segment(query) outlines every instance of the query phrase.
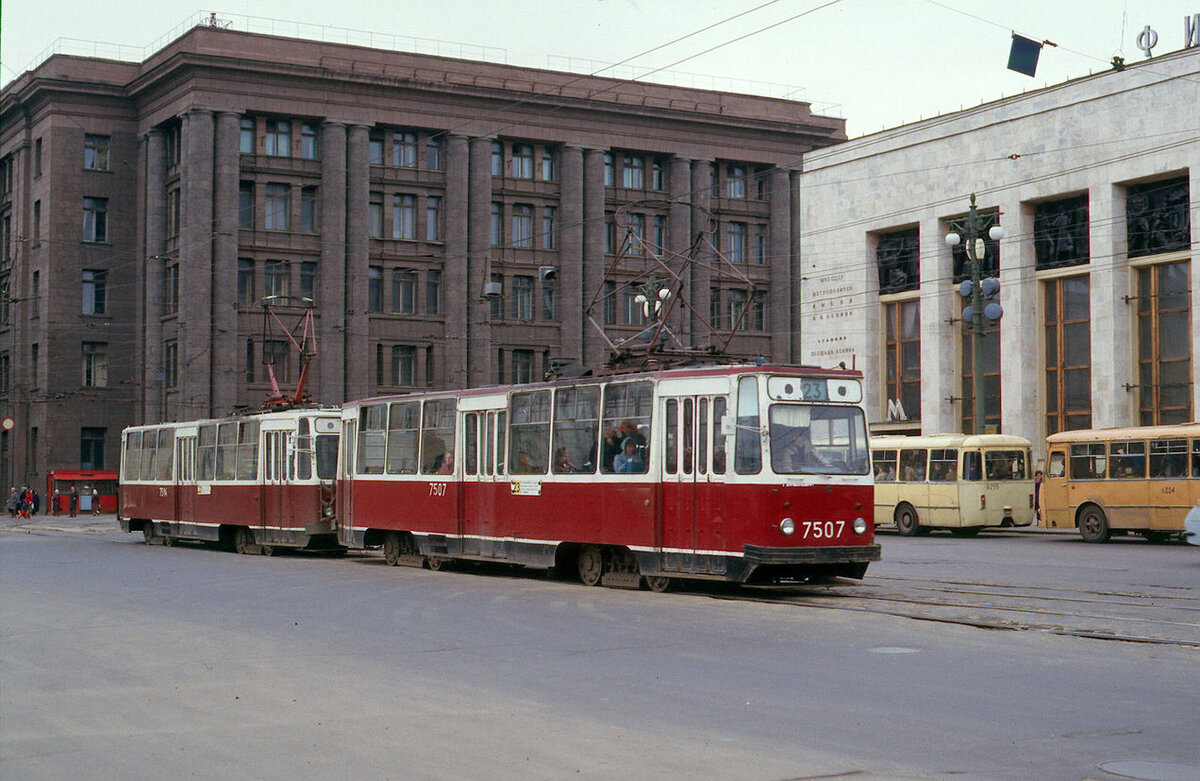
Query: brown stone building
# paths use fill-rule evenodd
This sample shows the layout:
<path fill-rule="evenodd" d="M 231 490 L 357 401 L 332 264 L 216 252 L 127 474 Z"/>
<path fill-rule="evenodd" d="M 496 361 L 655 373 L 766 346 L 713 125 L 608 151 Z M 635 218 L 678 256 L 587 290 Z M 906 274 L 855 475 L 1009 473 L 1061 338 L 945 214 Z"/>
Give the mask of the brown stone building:
<path fill-rule="evenodd" d="M 372 394 L 539 379 L 553 359 L 575 359 L 592 368 L 606 359 L 605 344 L 584 313 L 588 306 L 613 339 L 632 336 L 643 328 L 633 291 L 605 271 L 623 241 L 685 250 L 716 215 L 714 243 L 754 281 L 755 295 L 708 268 L 694 267 L 687 291 L 696 310 L 726 324 L 750 307 L 736 350 L 786 362 L 799 357 L 793 324 L 798 237 L 795 171 L 803 152 L 845 139 L 843 120 L 812 115 L 806 103 L 196 27 L 140 63 L 57 55 L 10 83 L 0 96 L 0 292 L 0 416 L 15 421 L 0 437 L 0 481 L 34 483 L 48 468 L 115 468 L 121 427 L 136 423 L 212 416 L 260 403 L 271 391 L 267 363 L 283 385 L 296 382 L 300 361 L 282 333 L 264 326 L 263 298 L 284 304 L 313 299 L 317 352 L 309 385 L 313 398 L 329 404 Z M 701 347 L 708 334 L 695 314 L 678 323 L 684 338 Z M 280 305 L 273 310 L 291 327 L 302 309 Z"/>

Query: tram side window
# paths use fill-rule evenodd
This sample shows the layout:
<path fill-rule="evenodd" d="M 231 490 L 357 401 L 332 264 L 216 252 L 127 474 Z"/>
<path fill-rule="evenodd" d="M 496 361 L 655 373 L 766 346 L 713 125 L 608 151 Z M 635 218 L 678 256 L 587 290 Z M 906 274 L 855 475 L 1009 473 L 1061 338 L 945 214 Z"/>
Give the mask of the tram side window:
<path fill-rule="evenodd" d="M 127 481 L 140 480 L 140 454 L 142 439 L 142 431 L 127 432 L 125 439 L 122 466 L 122 480 Z"/>
<path fill-rule="evenodd" d="M 593 385 L 580 387 L 556 389 L 554 399 L 553 450 L 552 471 L 557 474 L 570 473 L 594 473 L 598 439 L 600 386 Z"/>
<path fill-rule="evenodd" d="M 308 418 L 302 418 L 298 419 L 297 441 L 295 459 L 296 478 L 300 480 L 310 480 L 312 476 L 312 459 L 313 455 L 312 448 L 311 425 Z"/>
<path fill-rule="evenodd" d="M 1188 441 L 1184 439 L 1170 439 L 1150 442 L 1149 455 L 1149 473 L 1151 478 L 1172 478 L 1183 477 L 1187 476 Z"/>
<path fill-rule="evenodd" d="M 464 447 L 465 451 L 464 468 L 464 475 L 474 475 L 478 474 L 479 458 L 479 436 L 480 432 L 479 421 L 479 413 L 469 413 L 464 416 Z"/>
<path fill-rule="evenodd" d="M 928 451 L 924 449 L 906 449 L 899 452 L 900 473 L 900 480 L 904 482 L 923 482 L 926 478 L 926 464 L 928 456 Z"/>
<path fill-rule="evenodd" d="M 316 438 L 316 468 L 318 480 L 333 480 L 336 476 L 338 453 L 338 436 L 334 434 L 319 434 Z"/>
<path fill-rule="evenodd" d="M 496 424 L 496 474 L 501 475 L 505 474 L 505 456 L 507 444 L 507 411 L 500 411 L 495 414 Z"/>
<path fill-rule="evenodd" d="M 201 425 L 198 430 L 198 444 L 199 466 L 198 481 L 210 481 L 215 479 L 217 424 Z"/>
<path fill-rule="evenodd" d="M 713 402 L 713 438 L 712 473 L 725 475 L 726 469 L 726 438 L 723 432 L 723 422 L 727 413 L 727 399 L 723 397 L 714 397 Z"/>
<path fill-rule="evenodd" d="M 158 480 L 170 480 L 172 476 L 172 467 L 174 448 L 174 430 L 170 428 L 163 428 L 158 431 L 157 438 L 157 452 L 154 462 L 155 468 L 152 477 Z"/>
<path fill-rule="evenodd" d="M 425 401 L 423 412 L 421 461 L 423 474 L 453 474 L 454 461 L 455 423 L 456 406 L 454 399 Z"/>
<path fill-rule="evenodd" d="M 387 406 L 383 404 L 376 404 L 362 407 L 360 411 L 356 461 L 358 474 L 383 474 L 384 468 L 387 410 Z"/>
<path fill-rule="evenodd" d="M 1146 474 L 1145 442 L 1137 441 L 1111 442 L 1110 451 L 1111 462 L 1110 469 L 1110 477 L 1114 478 L 1133 479 L 1145 478 Z"/>
<path fill-rule="evenodd" d="M 758 377 L 748 376 L 739 379 L 737 409 L 737 431 L 735 439 L 735 471 L 739 474 L 758 474 L 762 467 L 761 440 L 759 414 Z"/>
<path fill-rule="evenodd" d="M 240 480 L 253 480 L 257 479 L 258 463 L 258 449 L 259 421 L 240 421 L 237 450 L 236 478 Z"/>
<path fill-rule="evenodd" d="M 419 419 L 420 403 L 416 401 L 391 403 L 389 411 L 387 442 L 387 457 L 386 470 L 388 474 L 417 474 Z"/>
<path fill-rule="evenodd" d="M 1106 472 L 1106 449 L 1104 443 L 1071 444 L 1069 466 L 1071 479 L 1104 479 Z"/>
<path fill-rule="evenodd" d="M 236 478 L 237 470 L 238 422 L 229 422 L 218 424 L 216 458 L 216 480 L 232 480 Z"/>
<path fill-rule="evenodd" d="M 876 482 L 892 482 L 897 480 L 897 471 L 896 466 L 898 451 L 893 449 L 888 450 L 877 450 L 873 451 L 872 456 L 874 463 L 875 478 Z"/>
<path fill-rule="evenodd" d="M 601 444 L 601 471 L 605 473 L 644 473 L 648 470 L 653 390 L 651 383 L 645 382 L 610 384 L 604 390 L 604 396 L 601 422 L 604 433 Z"/>
<path fill-rule="evenodd" d="M 537 391 L 511 394 L 510 403 L 509 433 L 510 439 L 509 467 L 511 474 L 545 474 L 547 470 L 550 438 L 550 390 Z"/>
<path fill-rule="evenodd" d="M 138 479 L 143 480 L 147 480 L 152 479 L 153 471 L 153 460 L 156 449 L 157 437 L 157 430 L 152 430 L 154 429 L 143 432 L 142 447 L 139 454 L 138 473 Z"/>

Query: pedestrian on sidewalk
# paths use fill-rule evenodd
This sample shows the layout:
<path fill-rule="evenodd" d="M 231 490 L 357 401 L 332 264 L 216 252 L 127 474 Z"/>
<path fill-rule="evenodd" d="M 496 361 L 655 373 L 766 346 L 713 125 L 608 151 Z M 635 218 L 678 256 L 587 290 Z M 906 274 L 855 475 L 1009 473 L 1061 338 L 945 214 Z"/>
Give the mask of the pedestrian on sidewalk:
<path fill-rule="evenodd" d="M 55 488 L 52 494 L 51 503 L 52 515 L 57 516 L 61 508 L 60 503 L 60 497 L 61 495 L 59 489 Z"/>
<path fill-rule="evenodd" d="M 94 516 L 100 514 L 100 495 L 97 487 L 93 487 L 91 491 L 92 501 L 92 513 Z"/>
<path fill-rule="evenodd" d="M 75 485 L 72 485 L 68 497 L 69 513 L 70 517 L 76 517 L 79 503 L 79 494 Z"/>
<path fill-rule="evenodd" d="M 32 514 L 35 515 L 39 512 L 40 506 L 40 496 L 36 489 L 31 492 L 32 500 Z"/>
<path fill-rule="evenodd" d="M 20 507 L 20 498 L 15 486 L 10 488 L 10 493 L 7 500 L 7 507 L 11 517 L 16 517 Z"/>

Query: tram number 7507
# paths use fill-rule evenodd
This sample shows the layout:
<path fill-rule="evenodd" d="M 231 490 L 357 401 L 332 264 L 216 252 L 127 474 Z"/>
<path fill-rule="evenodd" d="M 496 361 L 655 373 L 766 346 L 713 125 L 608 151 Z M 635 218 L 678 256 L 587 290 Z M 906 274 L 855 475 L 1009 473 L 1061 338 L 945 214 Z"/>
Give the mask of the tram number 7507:
<path fill-rule="evenodd" d="M 799 524 L 802 531 L 802 539 L 830 539 L 842 536 L 846 521 L 803 521 Z"/>
<path fill-rule="evenodd" d="M 447 484 L 443 482 L 439 483 L 429 483 L 429 496 L 442 497 L 446 495 Z"/>

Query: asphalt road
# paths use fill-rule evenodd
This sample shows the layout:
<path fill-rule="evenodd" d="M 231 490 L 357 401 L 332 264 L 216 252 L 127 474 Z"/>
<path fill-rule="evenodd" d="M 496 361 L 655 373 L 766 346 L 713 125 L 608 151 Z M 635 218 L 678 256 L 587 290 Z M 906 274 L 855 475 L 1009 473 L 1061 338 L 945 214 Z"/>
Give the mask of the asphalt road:
<path fill-rule="evenodd" d="M 1017 621 L 998 627 L 874 608 L 900 602 L 878 593 L 918 593 L 951 615 L 977 609 L 941 605 L 965 583 L 1019 584 L 1033 592 L 1055 583 L 1141 599 L 1143 587 L 1165 588 L 1182 600 L 1164 620 L 1195 626 L 1200 550 L 1179 546 L 1087 546 L 1066 536 L 996 535 L 973 540 L 882 537 L 885 557 L 862 584 L 796 591 L 777 601 L 727 589 L 661 594 L 592 588 L 533 575 L 388 568 L 379 557 L 241 556 L 199 547 L 149 547 L 102 519 L 0 526 L 0 776 L 6 780 L 50 778 L 610 778 L 614 777 L 775 779 L 844 775 L 862 778 L 1200 778 L 1200 650 L 1184 638 L 1129 641 L 1053 632 Z M 1020 605 L 1036 611 L 1036 594 Z"/>

